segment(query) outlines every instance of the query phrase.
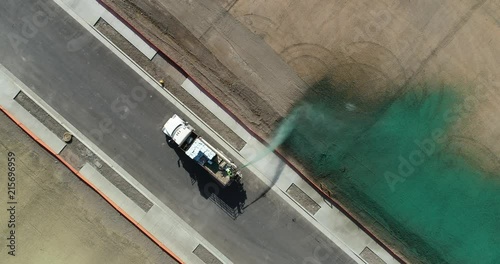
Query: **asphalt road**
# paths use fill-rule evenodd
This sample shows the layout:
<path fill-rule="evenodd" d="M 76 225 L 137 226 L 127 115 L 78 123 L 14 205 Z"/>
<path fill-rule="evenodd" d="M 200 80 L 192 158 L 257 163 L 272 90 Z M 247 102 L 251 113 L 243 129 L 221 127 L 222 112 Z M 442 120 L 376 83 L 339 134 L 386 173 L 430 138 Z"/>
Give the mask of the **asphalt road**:
<path fill-rule="evenodd" d="M 269 192 L 262 196 L 267 188 L 260 180 L 247 172 L 242 190 L 235 187 L 217 193 L 217 203 L 207 198 L 207 192 L 217 192 L 209 177 L 168 145 L 160 129 L 164 122 L 174 113 L 178 113 L 173 106 L 124 63 L 61 9 L 50 1 L 38 0 L 3 1 L 0 11 L 0 62 L 78 129 L 89 138 L 148 189 L 235 263 L 317 263 L 318 257 L 325 263 L 355 263 L 351 259 L 273 192 Z M 239 206 L 242 213 L 234 219 Z M 52 14 L 49 20 L 45 14 Z"/>

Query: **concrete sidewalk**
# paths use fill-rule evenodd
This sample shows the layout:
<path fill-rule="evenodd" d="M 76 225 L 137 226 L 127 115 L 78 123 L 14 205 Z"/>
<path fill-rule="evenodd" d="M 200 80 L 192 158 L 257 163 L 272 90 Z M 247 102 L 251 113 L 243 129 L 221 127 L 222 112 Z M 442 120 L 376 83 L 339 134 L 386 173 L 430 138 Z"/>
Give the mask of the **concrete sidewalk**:
<path fill-rule="evenodd" d="M 386 263 L 399 263 L 396 259 L 340 211 L 326 201 L 306 182 L 277 156 L 272 152 L 265 158 L 250 166 L 251 170 L 264 182 L 271 187 L 274 191 L 295 208 L 329 238 L 346 251 L 363 259 L 363 256 L 373 253 Z M 235 150 L 213 130 L 209 134 L 222 145 L 228 147 L 227 151 L 236 158 L 240 163 L 245 164 L 267 148 L 250 134 L 235 120 L 202 92 L 189 79 L 185 79 L 181 86 L 237 134 L 247 143 L 240 152 Z M 151 57 L 152 48 L 119 20 L 114 17 L 94 0 L 77 1 L 73 0 L 58 0 L 59 4 L 66 10 L 70 9 L 85 20 L 92 27 L 100 17 L 104 19 L 109 23 L 132 44 L 149 58 Z M 287 191 L 292 185 L 296 186 L 311 198 L 321 208 L 313 214 L 307 211 L 302 205 L 289 195 Z M 278 175 L 268 174 L 269 168 L 283 168 Z M 201 127 L 207 127 L 204 123 L 188 113 L 189 118 L 193 120 Z"/>
<path fill-rule="evenodd" d="M 0 88 L 0 105 L 9 112 L 16 114 L 16 118 L 22 123 L 28 127 L 33 131 L 37 131 L 37 135 L 42 141 L 46 142 L 51 149 L 57 153 L 60 153 L 65 146 L 64 142 L 43 125 L 40 121 L 35 118 L 17 102 L 13 100 L 17 95 L 21 89 L 21 88 L 10 73 L 7 71 L 0 64 Z"/>
<path fill-rule="evenodd" d="M 386 263 L 397 263 L 396 259 L 353 223 L 348 217 L 324 200 L 311 186 L 274 154 L 270 155 L 249 167 L 251 171 L 323 233 L 354 259 L 359 262 L 371 262 L 377 256 Z M 172 212 L 136 181 L 96 146 L 91 144 L 86 138 L 47 105 L 37 98 L 28 88 L 24 86 L 23 91 L 41 104 L 42 107 L 65 127 L 79 138 L 92 150 L 155 204 L 148 212 L 143 211 L 125 197 L 110 183 L 100 175 L 89 165 L 82 168 L 82 173 L 88 177 L 107 193 L 139 222 L 185 261 L 189 263 L 202 263 L 192 252 L 200 243 L 224 263 L 231 263 L 228 259 Z M 203 129 L 241 163 L 245 164 L 267 148 L 256 139 L 235 120 L 215 103 L 198 89 L 189 79 L 185 79 L 180 85 L 243 139 L 247 143 L 240 152 L 234 149 L 214 131 L 187 109 L 170 94 L 162 88 L 125 55 L 116 50 L 113 44 L 104 43 L 130 66 L 137 71 L 166 98 L 179 108 L 182 113 Z M 94 25 L 99 18 L 103 18 L 150 59 L 158 52 L 146 43 L 132 31 L 96 2 L 92 0 L 79 1 L 75 0 L 55 0 L 58 4 L 102 41 L 107 41 L 90 27 Z M 291 186 L 296 186 L 319 206 L 318 210 L 311 212 L 287 193 Z M 62 149 L 55 136 L 42 129 L 32 129 L 47 136 L 39 135 L 56 149 Z M 270 175 L 266 173 L 271 168 L 282 168 L 277 175 Z M 10 99 L 0 102 L 7 105 L 11 102 L 12 94 L 17 94 L 14 90 L 9 93 Z M 315 256 L 315 260 L 320 261 L 322 256 Z M 18 116 L 23 110 L 13 112 Z"/>
<path fill-rule="evenodd" d="M 165 246 L 176 254 L 183 261 L 187 263 L 206 263 L 193 253 L 198 247 L 203 247 L 222 263 L 233 263 L 219 251 L 166 206 L 152 195 L 149 191 L 136 181 L 109 157 L 95 146 L 90 143 L 91 141 L 84 136 L 34 93 L 7 70 L 4 66 L 0 64 L 0 82 L 1 86 L 0 93 L 0 106 L 5 109 L 47 145 L 54 153 L 59 154 L 67 145 L 56 135 L 14 100 L 20 91 L 24 92 L 44 110 L 86 145 L 90 149 L 154 204 L 147 212 L 142 209 L 131 199 L 110 182 L 91 165 L 87 163 L 81 168 L 80 173 L 100 191 L 118 205 L 121 210 L 131 217 L 131 222 L 136 222 L 150 233 Z"/>

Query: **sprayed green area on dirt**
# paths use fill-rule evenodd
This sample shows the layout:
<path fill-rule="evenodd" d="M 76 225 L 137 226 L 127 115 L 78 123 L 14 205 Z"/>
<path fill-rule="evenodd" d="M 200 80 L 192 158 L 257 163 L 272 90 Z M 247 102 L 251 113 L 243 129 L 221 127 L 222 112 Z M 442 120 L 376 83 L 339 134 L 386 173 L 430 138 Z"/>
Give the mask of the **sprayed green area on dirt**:
<path fill-rule="evenodd" d="M 356 101 L 346 93 L 337 92 L 323 80 L 315 91 L 308 95 L 292 112 L 289 118 L 284 120 L 281 130 L 291 132 L 284 143 L 284 148 L 293 155 L 312 172 L 317 181 L 327 184 L 336 197 L 367 219 L 379 224 L 402 243 L 411 254 L 426 262 L 439 263 L 500 263 L 500 186 L 494 177 L 489 177 L 462 157 L 456 154 L 448 148 L 452 125 L 467 113 L 453 111 L 462 104 L 460 96 L 447 87 L 439 87 L 416 89 L 390 102 L 383 102 L 368 109 L 361 109 Z"/>

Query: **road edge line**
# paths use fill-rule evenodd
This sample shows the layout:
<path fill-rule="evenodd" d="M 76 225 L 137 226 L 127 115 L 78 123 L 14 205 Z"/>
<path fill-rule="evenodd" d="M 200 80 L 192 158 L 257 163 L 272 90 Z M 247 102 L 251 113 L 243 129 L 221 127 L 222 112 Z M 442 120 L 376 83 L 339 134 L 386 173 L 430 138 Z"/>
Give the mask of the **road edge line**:
<path fill-rule="evenodd" d="M 81 180 L 90 187 L 97 193 L 109 204 L 144 234 L 149 238 L 165 252 L 180 264 L 186 264 L 178 256 L 169 249 L 134 219 L 128 214 L 105 194 L 100 190 L 84 176 L 64 159 L 58 154 L 53 150 L 22 123 L 18 120 L 8 111 L 4 107 L 0 105 L 0 110 L 22 130 L 30 137 L 47 151 L 64 165 L 74 174 Z"/>

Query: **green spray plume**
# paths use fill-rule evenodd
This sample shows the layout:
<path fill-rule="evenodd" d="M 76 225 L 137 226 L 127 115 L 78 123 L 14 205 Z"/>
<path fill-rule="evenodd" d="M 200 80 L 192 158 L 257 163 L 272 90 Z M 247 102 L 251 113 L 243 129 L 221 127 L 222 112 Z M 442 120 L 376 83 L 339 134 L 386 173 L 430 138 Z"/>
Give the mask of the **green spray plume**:
<path fill-rule="evenodd" d="M 453 92 L 453 87 L 439 86 L 411 89 L 406 94 L 365 111 L 364 105 L 341 93 L 335 93 L 335 87 L 324 87 L 299 105 L 302 114 L 297 116 L 293 129 L 283 144 L 284 148 L 310 170 L 312 177 L 326 185 L 339 200 L 363 217 L 366 222 L 375 223 L 394 237 L 405 245 L 406 252 L 425 262 L 436 263 L 500 263 L 500 229 L 497 222 L 500 211 L 500 186 L 497 176 L 490 176 L 476 164 L 483 149 L 476 149 L 474 140 L 457 140 L 455 131 L 451 129 L 456 123 L 466 119 L 467 113 L 456 109 L 464 109 L 461 96 Z M 326 90 L 331 88 L 333 92 L 325 97 Z M 467 149 L 467 155 L 462 154 Z"/>
<path fill-rule="evenodd" d="M 302 114 L 304 106 L 299 106 L 294 109 L 281 123 L 275 133 L 275 135 L 270 143 L 266 148 L 267 149 L 263 151 L 246 164 L 241 167 L 244 168 L 260 160 L 272 152 L 284 142 L 289 136 L 297 124 L 296 124 L 298 117 Z"/>

